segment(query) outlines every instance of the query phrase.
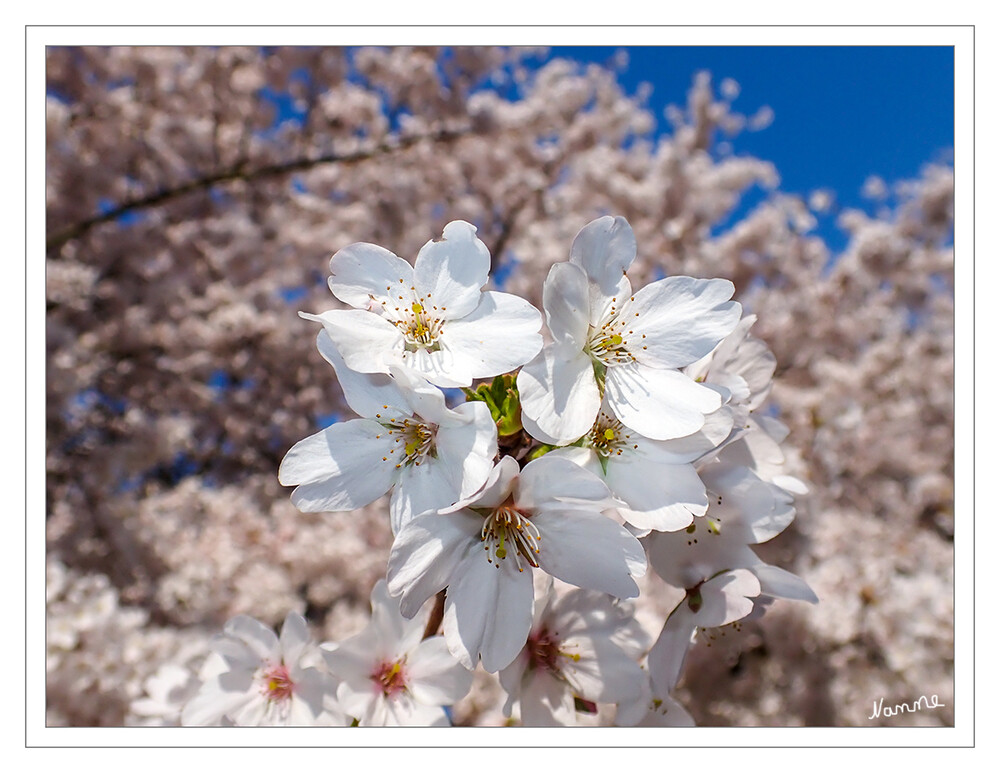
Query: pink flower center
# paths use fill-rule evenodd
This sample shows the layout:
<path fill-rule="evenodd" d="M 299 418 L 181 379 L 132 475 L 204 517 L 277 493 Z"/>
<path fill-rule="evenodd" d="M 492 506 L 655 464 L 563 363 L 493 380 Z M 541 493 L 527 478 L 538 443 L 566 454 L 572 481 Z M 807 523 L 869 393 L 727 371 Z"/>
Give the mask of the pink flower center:
<path fill-rule="evenodd" d="M 539 669 L 551 672 L 558 672 L 559 643 L 557 639 L 544 628 L 539 631 L 533 632 L 529 637 L 527 643 L 529 658 L 529 669 Z"/>
<path fill-rule="evenodd" d="M 402 666 L 402 662 L 384 662 L 377 666 L 371 675 L 371 679 L 387 698 L 406 690 L 406 679 Z"/>
<path fill-rule="evenodd" d="M 295 685 L 291 678 L 287 667 L 283 663 L 272 666 L 263 673 L 263 686 L 262 691 L 269 701 L 284 702 L 291 697 Z"/>

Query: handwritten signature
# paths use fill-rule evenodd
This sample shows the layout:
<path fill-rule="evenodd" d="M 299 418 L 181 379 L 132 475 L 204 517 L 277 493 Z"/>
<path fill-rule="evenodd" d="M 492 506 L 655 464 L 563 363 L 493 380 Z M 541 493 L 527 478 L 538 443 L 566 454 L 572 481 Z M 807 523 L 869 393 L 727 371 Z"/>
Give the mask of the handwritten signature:
<path fill-rule="evenodd" d="M 915 712 L 922 708 L 932 708 L 945 707 L 945 704 L 939 703 L 937 694 L 930 696 L 929 701 L 926 696 L 922 696 L 911 704 L 903 703 L 896 704 L 895 706 L 883 706 L 884 698 L 879 700 L 876 704 L 873 700 L 873 713 L 868 719 L 873 720 L 881 716 L 890 717 L 905 713 L 910 713 Z"/>

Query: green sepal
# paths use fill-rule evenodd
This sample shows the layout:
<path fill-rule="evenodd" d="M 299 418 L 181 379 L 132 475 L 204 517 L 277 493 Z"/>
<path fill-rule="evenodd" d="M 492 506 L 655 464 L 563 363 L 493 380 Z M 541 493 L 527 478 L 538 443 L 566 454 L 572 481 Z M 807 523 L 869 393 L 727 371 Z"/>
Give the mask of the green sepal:
<path fill-rule="evenodd" d="M 600 396 L 603 399 L 605 392 L 605 388 L 607 367 L 604 363 L 594 358 L 592 360 L 594 373 Z"/>
<path fill-rule="evenodd" d="M 557 446 L 544 444 L 531 451 L 528 457 L 529 461 L 536 459 L 557 448 Z"/>
<path fill-rule="evenodd" d="M 467 388 L 463 389 L 468 401 L 483 401 L 488 406 L 500 436 L 507 436 L 516 434 L 522 430 L 519 396 L 516 387 L 516 380 L 514 374 L 503 374 L 494 378 L 491 383 L 480 383 L 474 392 Z"/>
<path fill-rule="evenodd" d="M 609 457 L 603 454 L 598 453 L 597 456 L 601 466 L 603 474 L 606 476 L 607 474 Z"/>

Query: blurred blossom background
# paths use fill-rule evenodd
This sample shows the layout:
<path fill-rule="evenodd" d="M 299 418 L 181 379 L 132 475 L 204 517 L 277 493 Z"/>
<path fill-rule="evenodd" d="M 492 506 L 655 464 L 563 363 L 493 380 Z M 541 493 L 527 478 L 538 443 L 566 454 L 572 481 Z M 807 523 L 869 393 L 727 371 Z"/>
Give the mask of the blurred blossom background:
<path fill-rule="evenodd" d="M 366 624 L 371 586 L 383 575 L 391 539 L 384 500 L 355 513 L 301 514 L 275 479 L 279 461 L 295 441 L 351 414 L 315 343 L 316 327 L 296 315 L 339 307 L 326 285 L 328 257 L 352 241 L 374 242 L 409 260 L 452 219 L 475 223 L 494 260 L 491 284 L 540 304 L 542 281 L 583 225 L 602 214 L 623 215 L 635 230 L 640 254 L 630 274 L 634 287 L 673 274 L 728 278 L 778 362 L 768 412 L 788 425 L 793 472 L 810 486 L 791 528 L 760 550 L 763 559 L 801 575 L 821 598 L 818 606 L 779 602 L 720 646 L 693 648 L 676 696 L 700 725 L 953 725 L 954 345 L 952 48 L 301 48 L 149 47 L 49 48 L 46 55 L 47 724 L 83 726 L 150 724 L 161 665 L 201 663 L 209 637 L 239 612 L 278 625 L 290 609 L 305 614 L 319 640 L 342 640 Z M 500 686 L 488 678 L 453 709 L 456 724 L 502 725 Z M 935 694 L 946 707 L 870 721 L 873 700 L 893 704 Z M 640 599 L 640 617 L 659 624 L 666 612 L 652 587 Z"/>

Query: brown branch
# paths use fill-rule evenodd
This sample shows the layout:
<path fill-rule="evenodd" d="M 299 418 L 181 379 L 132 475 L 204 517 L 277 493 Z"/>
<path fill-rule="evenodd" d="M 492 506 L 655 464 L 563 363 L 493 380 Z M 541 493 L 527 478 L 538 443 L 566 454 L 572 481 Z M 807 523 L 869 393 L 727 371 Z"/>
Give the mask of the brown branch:
<path fill-rule="evenodd" d="M 209 189 L 216 185 L 239 180 L 246 182 L 307 170 L 325 164 L 354 164 L 382 155 L 403 150 L 424 141 L 447 143 L 472 134 L 473 130 L 467 127 L 460 129 L 443 129 L 432 133 L 391 139 L 367 150 L 341 154 L 333 153 L 313 158 L 301 158 L 248 170 L 246 161 L 241 161 L 229 169 L 142 197 L 124 203 L 102 214 L 79 222 L 58 231 L 47 239 L 46 246 L 47 251 L 61 246 L 70 240 L 82 237 L 96 226 L 112 221 L 129 212 L 153 207 L 190 193 Z"/>
<path fill-rule="evenodd" d="M 439 628 L 443 620 L 446 595 L 446 591 L 441 589 L 436 596 L 435 603 L 427 622 L 422 639 L 426 639 L 438 634 Z"/>

